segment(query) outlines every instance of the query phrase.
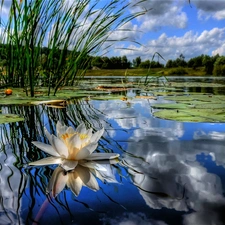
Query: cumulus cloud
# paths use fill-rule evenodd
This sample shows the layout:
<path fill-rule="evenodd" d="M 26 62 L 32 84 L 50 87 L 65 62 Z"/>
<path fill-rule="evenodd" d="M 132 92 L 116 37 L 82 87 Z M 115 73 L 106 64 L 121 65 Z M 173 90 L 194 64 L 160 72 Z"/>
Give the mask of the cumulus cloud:
<path fill-rule="evenodd" d="M 143 213 L 139 213 L 133 214 L 135 213 L 124 213 L 122 216 L 114 218 L 108 218 L 106 217 L 102 219 L 103 225 L 115 225 L 113 224 L 122 225 L 167 225 L 165 222 L 161 221 L 159 221 L 146 218 L 148 217 Z"/>
<path fill-rule="evenodd" d="M 213 51 L 212 50 L 212 55 L 217 55 L 217 54 L 221 55 L 225 55 L 225 43 L 223 44 L 219 47 Z"/>
<path fill-rule="evenodd" d="M 157 39 L 153 39 L 149 40 L 147 44 L 142 46 L 137 46 L 132 44 L 127 48 L 135 50 L 131 51 L 127 49 L 119 51 L 115 50 L 122 55 L 126 55 L 134 58 L 140 55 L 143 60 L 151 58 L 154 53 L 158 52 L 166 59 L 174 59 L 178 57 L 182 53 L 185 57 L 186 61 L 187 60 L 198 55 L 205 54 L 209 54 L 209 55 L 217 53 L 224 53 L 224 36 L 225 28 L 218 28 L 216 27 L 210 30 L 205 30 L 200 33 L 192 31 L 188 31 L 182 36 L 169 36 L 165 33 L 161 34 Z"/>
<path fill-rule="evenodd" d="M 25 178 L 19 169 L 15 165 L 17 160 L 12 152 L 12 140 L 8 137 L 10 137 L 10 127 L 6 125 L 0 125 L 0 137 L 1 141 L 0 145 L 1 149 L 5 150 L 1 152 L 0 163 L 1 167 L 0 180 L 0 194 L 1 198 L 0 213 L 0 220 L 2 225 L 7 224 L 24 224 L 22 220 L 21 213 L 19 209 L 23 201 L 19 197 L 25 187 Z M 14 145 L 16 145 L 14 141 Z"/>
<path fill-rule="evenodd" d="M 4 1 L 4 3 L 1 8 L 1 16 L 4 16 L 2 17 L 7 16 L 9 15 L 9 11 L 11 6 L 12 0 L 7 0 L 9 1 Z"/>
<path fill-rule="evenodd" d="M 177 137 L 173 137 L 172 133 L 164 132 L 164 129 L 154 131 L 152 130 L 146 134 L 146 128 L 142 136 L 133 136 L 134 142 L 128 145 L 127 151 L 135 155 L 135 158 L 130 154 L 124 154 L 124 162 L 129 168 L 128 172 L 131 174 L 131 179 L 138 188 L 140 193 L 147 205 L 155 209 L 161 209 L 165 207 L 169 209 L 174 209 L 178 211 L 185 211 L 189 213 L 184 215 L 184 225 L 197 224 L 223 224 L 225 221 L 223 216 L 223 212 L 225 207 L 225 199 L 223 195 L 223 190 L 221 180 L 216 174 L 209 173 L 206 168 L 196 160 L 196 154 L 210 154 L 213 147 L 214 160 L 225 166 L 223 162 L 225 157 L 223 153 L 225 137 L 224 133 L 214 132 L 208 134 L 202 133 L 194 133 L 195 140 L 189 141 L 178 141 Z M 192 214 L 189 210 L 193 212 Z"/>
<path fill-rule="evenodd" d="M 198 10 L 198 18 L 201 19 L 208 19 L 211 17 L 216 18 L 214 19 L 220 20 L 225 19 L 225 1 L 221 0 L 208 1 L 196 0 L 192 0 L 193 5 L 195 5 Z"/>
<path fill-rule="evenodd" d="M 154 0 L 152 1 L 144 1 L 140 4 L 138 6 L 142 9 L 146 9 L 147 13 L 144 15 L 138 18 L 138 20 L 140 23 L 140 29 L 145 32 L 151 31 L 155 31 L 167 26 L 179 28 L 181 29 L 186 27 L 187 25 L 188 19 L 186 14 L 182 9 L 182 4 L 178 4 L 175 0 L 159 1 Z"/>
<path fill-rule="evenodd" d="M 132 41 L 133 40 L 137 40 L 142 37 L 143 33 L 140 28 L 139 28 L 137 24 L 134 24 L 130 21 L 128 22 L 116 30 L 111 33 L 109 37 L 109 40 L 123 40 L 125 37 L 128 40 Z"/>
<path fill-rule="evenodd" d="M 125 130 L 132 129 L 136 128 L 135 135 L 144 135 L 138 132 L 144 131 L 141 128 L 152 127 L 154 128 L 159 126 L 160 120 L 153 118 L 154 119 L 149 119 L 151 116 L 150 108 L 149 104 L 155 103 L 155 100 L 141 100 L 133 98 L 126 101 L 120 101 L 122 100 L 114 101 L 116 100 L 110 101 L 102 101 L 97 107 L 102 113 L 102 115 L 99 115 L 102 120 L 108 119 L 109 120 L 113 120 L 120 128 Z M 174 123 L 173 125 L 164 123 L 166 128 L 165 131 L 168 134 L 172 130 L 175 135 L 179 137 L 183 135 L 183 127 L 182 123 Z M 112 127 L 106 124 L 104 127 L 107 129 Z M 92 101 L 92 104 L 95 104 L 95 101 Z M 110 132 L 112 135 L 113 133 L 111 130 Z"/>

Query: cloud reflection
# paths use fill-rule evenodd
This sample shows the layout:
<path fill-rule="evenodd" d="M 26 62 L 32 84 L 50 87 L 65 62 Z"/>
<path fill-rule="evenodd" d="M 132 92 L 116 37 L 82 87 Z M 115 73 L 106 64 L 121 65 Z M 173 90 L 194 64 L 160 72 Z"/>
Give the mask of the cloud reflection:
<path fill-rule="evenodd" d="M 102 220 L 102 224 L 105 225 L 141 225 L 167 225 L 165 222 L 157 220 L 150 219 L 143 213 L 135 213 L 137 214 L 131 213 L 124 213 L 123 215 L 119 217 L 113 218 L 104 217 Z"/>
<path fill-rule="evenodd" d="M 212 135 L 208 138 L 211 144 L 207 146 L 206 140 L 206 136 L 202 137 L 198 136 L 198 140 L 186 141 L 180 141 L 170 133 L 165 133 L 163 129 L 161 133 L 159 129 L 157 131 L 151 130 L 148 132 L 144 131 L 143 135 L 132 136 L 133 142 L 128 144 L 128 152 L 132 154 L 124 154 L 124 164 L 129 167 L 128 171 L 134 184 L 138 187 L 139 191 L 148 206 L 154 209 L 161 209 L 165 207 L 168 209 L 174 209 L 178 211 L 185 211 L 189 213 L 185 215 L 183 221 L 185 225 L 198 224 L 224 224 L 225 220 L 222 213 L 225 207 L 225 197 L 224 199 L 221 180 L 216 174 L 210 173 L 207 170 L 201 163 L 196 160 L 196 155 L 200 153 L 204 153 L 208 154 L 213 151 L 215 155 L 224 153 L 224 141 L 217 138 L 223 135 Z M 212 145 L 216 143 L 218 145 Z"/>

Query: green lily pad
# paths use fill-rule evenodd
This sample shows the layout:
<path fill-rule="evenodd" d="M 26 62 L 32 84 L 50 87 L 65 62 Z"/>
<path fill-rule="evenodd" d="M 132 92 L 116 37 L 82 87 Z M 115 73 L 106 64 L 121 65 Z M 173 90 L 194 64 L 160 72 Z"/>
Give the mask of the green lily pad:
<path fill-rule="evenodd" d="M 195 82 L 170 82 L 166 84 L 171 87 L 225 87 L 225 85 L 223 84 L 215 83 L 211 83 Z"/>
<path fill-rule="evenodd" d="M 198 109 L 225 109 L 225 103 L 219 102 L 221 103 L 201 103 L 203 102 L 196 104 L 194 101 L 191 105 L 189 101 L 189 103 L 168 103 L 154 104 L 153 103 L 152 108 L 161 109 L 189 109 L 193 108 Z"/>
<path fill-rule="evenodd" d="M 165 100 L 169 100 L 178 102 L 185 101 L 201 101 L 208 102 L 221 101 L 225 101 L 225 96 L 223 95 L 203 95 L 205 94 L 199 95 L 193 95 L 189 94 L 191 95 L 175 96 L 171 96 L 165 97 Z"/>
<path fill-rule="evenodd" d="M 184 109 L 188 108 L 188 105 L 186 104 L 182 104 L 181 102 L 180 104 L 176 103 L 178 104 L 174 103 L 169 104 L 171 103 L 162 103 L 160 104 L 154 104 L 150 105 L 153 107 L 151 108 L 162 109 Z"/>
<path fill-rule="evenodd" d="M 170 96 L 179 95 L 183 95 L 183 93 L 175 92 L 167 92 L 162 91 L 158 92 L 153 92 L 153 95 L 156 96 Z"/>
<path fill-rule="evenodd" d="M 91 99 L 96 100 L 119 100 L 117 99 L 121 100 L 125 100 L 127 98 L 125 96 L 121 95 L 104 95 L 100 96 L 97 96 L 91 97 Z"/>
<path fill-rule="evenodd" d="M 156 104 L 152 105 L 152 108 L 161 109 L 161 111 L 157 111 L 152 114 L 157 117 L 167 119 L 180 121 L 199 122 L 225 122 L 225 95 L 185 95 L 181 96 L 168 96 L 163 99 L 174 101 L 178 103 L 168 103 Z"/>
<path fill-rule="evenodd" d="M 195 109 L 187 110 L 183 109 L 179 110 L 173 110 L 165 109 L 167 110 L 163 110 L 155 112 L 154 111 L 154 116 L 159 118 L 173 120 L 185 122 L 225 122 L 225 110 L 221 109 Z"/>
<path fill-rule="evenodd" d="M 22 121 L 25 119 L 15 114 L 0 114 L 0 124 L 7 123 L 17 122 Z"/>

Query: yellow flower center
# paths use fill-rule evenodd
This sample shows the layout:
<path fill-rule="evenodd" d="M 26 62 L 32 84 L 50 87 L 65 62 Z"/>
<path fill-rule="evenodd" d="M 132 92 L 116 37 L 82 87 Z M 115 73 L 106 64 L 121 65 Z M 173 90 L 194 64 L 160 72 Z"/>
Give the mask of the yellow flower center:
<path fill-rule="evenodd" d="M 66 133 L 62 135 L 61 134 L 61 138 L 65 141 L 68 141 L 66 140 L 75 134 L 77 134 L 80 138 L 82 140 L 86 139 L 87 137 L 88 139 L 88 135 L 86 134 L 84 134 L 76 132 L 74 133 L 69 133 L 71 134 Z"/>
<path fill-rule="evenodd" d="M 81 140 L 88 138 L 88 135 L 86 134 L 80 134 L 78 133 L 79 136 Z"/>

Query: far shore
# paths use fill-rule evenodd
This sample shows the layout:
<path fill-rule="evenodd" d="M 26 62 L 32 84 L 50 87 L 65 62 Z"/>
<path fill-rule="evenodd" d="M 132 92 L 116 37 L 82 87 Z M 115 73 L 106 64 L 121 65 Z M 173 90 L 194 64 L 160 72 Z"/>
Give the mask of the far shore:
<path fill-rule="evenodd" d="M 184 68 L 159 68 L 143 69 L 136 68 L 124 69 L 99 69 L 87 70 L 85 76 L 145 76 L 148 74 L 151 76 L 177 76 L 175 75 L 182 76 L 214 76 L 212 75 L 206 74 L 204 67 L 200 67 L 195 69 L 186 67 Z M 184 71 L 184 73 L 181 72 Z"/>

